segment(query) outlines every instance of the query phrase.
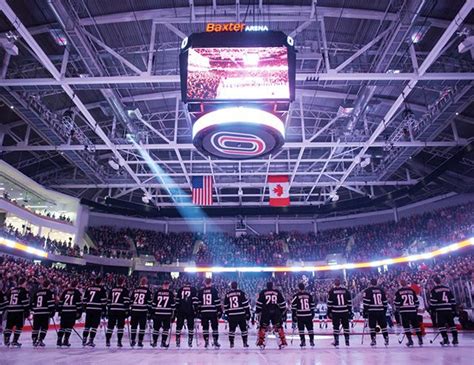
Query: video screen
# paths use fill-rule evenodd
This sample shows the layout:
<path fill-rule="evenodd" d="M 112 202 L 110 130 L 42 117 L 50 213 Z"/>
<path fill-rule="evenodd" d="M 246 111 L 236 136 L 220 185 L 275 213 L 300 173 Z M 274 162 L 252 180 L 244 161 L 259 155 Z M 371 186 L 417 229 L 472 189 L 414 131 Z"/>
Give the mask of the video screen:
<path fill-rule="evenodd" d="M 186 96 L 188 100 L 231 100 L 290 99 L 290 90 L 288 66 L 288 50 L 286 46 L 280 47 L 245 47 L 235 48 L 189 48 Z"/>

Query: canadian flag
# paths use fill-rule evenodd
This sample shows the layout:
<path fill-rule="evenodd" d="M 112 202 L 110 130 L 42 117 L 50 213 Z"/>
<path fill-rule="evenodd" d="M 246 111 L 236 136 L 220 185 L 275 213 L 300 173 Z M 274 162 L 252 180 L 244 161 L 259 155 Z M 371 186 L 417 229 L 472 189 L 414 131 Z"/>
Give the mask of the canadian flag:
<path fill-rule="evenodd" d="M 290 205 L 289 188 L 289 180 L 287 175 L 274 175 L 272 176 L 268 176 L 268 181 L 270 196 L 269 202 L 270 206 L 282 207 Z"/>

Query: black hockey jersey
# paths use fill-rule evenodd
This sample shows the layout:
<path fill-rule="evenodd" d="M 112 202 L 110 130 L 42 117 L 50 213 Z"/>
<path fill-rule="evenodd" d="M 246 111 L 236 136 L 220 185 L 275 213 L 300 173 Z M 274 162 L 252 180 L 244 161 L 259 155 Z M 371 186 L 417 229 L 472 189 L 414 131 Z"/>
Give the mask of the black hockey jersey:
<path fill-rule="evenodd" d="M 108 308 L 109 312 L 118 313 L 124 313 L 129 310 L 130 302 L 130 298 L 128 289 L 123 287 L 115 287 L 109 292 L 108 303 Z"/>
<path fill-rule="evenodd" d="M 85 291 L 83 299 L 83 303 L 86 311 L 96 312 L 100 312 L 105 311 L 107 303 L 107 295 L 104 287 L 100 286 L 91 286 Z"/>
<path fill-rule="evenodd" d="M 4 295 L 2 291 L 0 291 L 0 319 L 2 316 L 2 314 L 6 307 L 8 303 L 6 296 Z"/>
<path fill-rule="evenodd" d="M 198 305 L 197 288 L 190 286 L 186 285 L 178 290 L 176 298 L 176 309 L 178 313 L 189 314 L 194 314 L 197 310 Z"/>
<path fill-rule="evenodd" d="M 19 312 L 23 312 L 29 310 L 29 295 L 25 288 L 21 287 L 15 287 L 10 290 L 8 297 L 8 303 L 6 308 L 9 313 Z"/>
<path fill-rule="evenodd" d="M 39 289 L 32 297 L 31 304 L 31 308 L 32 312 L 36 315 L 49 315 L 54 314 L 55 310 L 55 303 L 54 296 L 53 292 L 49 289 Z"/>
<path fill-rule="evenodd" d="M 171 290 L 167 289 L 159 289 L 155 294 L 153 300 L 152 306 L 154 314 L 158 316 L 173 316 L 175 308 L 175 303 L 174 294 Z"/>
<path fill-rule="evenodd" d="M 381 287 L 375 287 L 371 286 L 364 291 L 363 298 L 364 312 L 376 312 L 381 311 L 386 312 L 388 304 L 385 292 Z"/>
<path fill-rule="evenodd" d="M 448 286 L 442 285 L 436 285 L 431 291 L 430 306 L 433 310 L 438 311 L 450 311 L 454 312 L 456 309 L 456 302 L 453 295 L 451 291 Z"/>
<path fill-rule="evenodd" d="M 352 302 L 350 293 L 348 289 L 338 286 L 340 287 L 335 287 L 331 288 L 328 294 L 327 309 L 327 313 L 339 313 L 343 314 L 352 312 Z"/>
<path fill-rule="evenodd" d="M 260 292 L 258 298 L 256 302 L 256 313 L 267 312 L 280 312 L 281 315 L 286 312 L 286 303 L 284 298 L 280 291 L 275 289 L 271 290 L 265 289 Z"/>
<path fill-rule="evenodd" d="M 147 286 L 141 286 L 135 289 L 134 289 L 131 295 L 131 312 L 136 313 L 147 313 L 151 310 L 152 300 L 152 294 L 150 290 Z"/>
<path fill-rule="evenodd" d="M 207 287 L 200 290 L 198 294 L 198 309 L 201 314 L 222 314 L 221 302 L 217 290 L 213 287 Z"/>
<path fill-rule="evenodd" d="M 304 291 L 295 293 L 292 299 L 291 306 L 293 316 L 299 318 L 313 318 L 315 310 L 315 303 L 313 297 L 310 293 Z"/>
<path fill-rule="evenodd" d="M 62 292 L 58 305 L 58 310 L 62 315 L 62 313 L 80 315 L 82 312 L 82 298 L 81 294 L 78 289 L 73 288 L 69 288 Z"/>
<path fill-rule="evenodd" d="M 248 319 L 250 319 L 250 309 L 249 302 L 244 292 L 238 289 L 230 291 L 226 293 L 224 301 L 224 310 L 228 317 L 240 316 L 244 316 Z"/>
<path fill-rule="evenodd" d="M 417 313 L 419 305 L 419 301 L 417 296 L 414 290 L 408 287 L 402 287 L 397 291 L 395 295 L 394 302 L 395 309 L 401 313 Z"/>

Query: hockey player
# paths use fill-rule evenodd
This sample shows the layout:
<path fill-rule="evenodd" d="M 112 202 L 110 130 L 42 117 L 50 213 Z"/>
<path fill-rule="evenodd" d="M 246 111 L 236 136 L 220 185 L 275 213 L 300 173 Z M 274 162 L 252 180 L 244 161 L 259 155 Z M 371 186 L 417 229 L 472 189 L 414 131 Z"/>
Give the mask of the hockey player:
<path fill-rule="evenodd" d="M 305 291 L 305 287 L 304 283 L 298 283 L 298 292 L 294 294 L 291 304 L 292 312 L 292 319 L 293 323 L 297 323 L 298 330 L 300 338 L 300 347 L 303 348 L 306 346 L 305 337 L 305 327 L 308 331 L 310 342 L 310 346 L 314 348 L 314 336 L 313 321 L 315 309 L 315 305 L 313 297 L 309 292 Z"/>
<path fill-rule="evenodd" d="M 10 338 L 15 326 L 13 341 L 11 344 L 14 347 L 21 347 L 21 343 L 18 342 L 23 328 L 25 318 L 28 318 L 29 314 L 29 295 L 26 289 L 26 285 L 27 283 L 25 278 L 19 278 L 17 286 L 11 289 L 7 296 L 8 303 L 6 307 L 7 312 L 6 321 L 6 326 L 4 332 L 4 340 L 5 346 L 10 346 Z"/>
<path fill-rule="evenodd" d="M 221 348 L 218 339 L 219 335 L 218 330 L 218 321 L 222 314 L 221 300 L 220 299 L 217 290 L 212 285 L 212 280 L 209 278 L 205 278 L 205 287 L 198 292 L 198 312 L 200 316 L 203 330 L 203 335 L 205 343 L 205 347 L 209 348 L 209 327 L 211 326 L 212 330 L 213 344 L 214 348 Z"/>
<path fill-rule="evenodd" d="M 8 303 L 7 299 L 3 292 L 0 289 L 0 319 L 3 319 L 3 313 Z"/>
<path fill-rule="evenodd" d="M 124 287 L 125 283 L 125 278 L 122 276 L 117 279 L 117 286 L 110 291 L 108 301 L 108 322 L 106 336 L 106 346 L 110 348 L 110 342 L 113 332 L 115 326 L 117 326 L 117 347 L 122 347 L 122 340 L 124 332 L 125 321 L 128 316 L 130 301 L 129 293 L 128 289 Z"/>
<path fill-rule="evenodd" d="M 349 337 L 350 332 L 349 327 L 349 322 L 352 317 L 352 302 L 350 293 L 346 288 L 341 286 L 340 279 L 336 278 L 334 282 L 334 287 L 329 290 L 328 297 L 328 316 L 332 319 L 334 340 L 333 345 L 338 348 L 339 344 L 339 337 L 340 325 L 342 324 L 346 346 L 350 346 Z"/>
<path fill-rule="evenodd" d="M 273 288 L 273 282 L 268 282 L 265 289 L 260 292 L 256 304 L 256 314 L 260 315 L 257 345 L 261 348 L 265 348 L 265 335 L 267 327 L 272 324 L 276 333 L 277 331 L 280 339 L 279 349 L 283 348 L 287 346 L 286 340 L 282 324 L 283 319 L 286 318 L 286 303 L 284 298 L 280 291 Z"/>
<path fill-rule="evenodd" d="M 155 293 L 152 305 L 153 317 L 153 338 L 151 346 L 156 348 L 161 327 L 162 329 L 161 348 L 169 348 L 168 339 L 169 333 L 175 310 L 175 301 L 173 292 L 169 289 L 170 285 L 169 281 L 164 281 L 161 288 Z"/>
<path fill-rule="evenodd" d="M 413 343 L 410 326 L 413 328 L 418 338 L 419 345 L 422 346 L 423 342 L 418 320 L 417 313 L 419 302 L 416 293 L 407 284 L 406 280 L 402 279 L 400 282 L 401 288 L 396 292 L 394 301 L 395 309 L 399 312 L 402 325 L 408 341 L 406 345 L 412 348 Z"/>
<path fill-rule="evenodd" d="M 132 348 L 136 345 L 137 329 L 139 326 L 138 339 L 138 347 L 143 348 L 143 341 L 145 333 L 147 321 L 147 318 L 151 310 L 152 296 L 150 289 L 148 287 L 148 281 L 146 277 L 140 279 L 140 286 L 133 291 L 131 295 L 131 319 L 130 323 L 131 329 L 131 344 Z"/>
<path fill-rule="evenodd" d="M 194 322 L 198 304 L 197 291 L 195 287 L 191 286 L 189 282 L 186 282 L 183 287 L 178 290 L 176 298 L 176 313 L 177 317 L 176 328 L 176 346 L 180 348 L 180 341 L 181 331 L 184 325 L 185 320 L 188 331 L 188 346 L 192 347 L 193 338 L 194 334 Z"/>
<path fill-rule="evenodd" d="M 58 304 L 58 312 L 61 318 L 60 323 L 60 328 L 58 332 L 57 346 L 70 347 L 69 339 L 76 320 L 80 319 L 82 315 L 82 299 L 81 294 L 77 288 L 77 281 L 73 280 L 70 284 L 69 288 L 62 293 Z M 64 342 L 62 341 L 64 336 Z"/>
<path fill-rule="evenodd" d="M 446 324 L 449 328 L 453 336 L 452 344 L 457 347 L 458 343 L 458 333 L 454 322 L 454 318 L 456 314 L 456 303 L 453 295 L 450 289 L 446 286 L 442 284 L 440 276 L 433 279 L 435 286 L 431 291 L 430 304 L 431 310 L 436 314 L 436 322 L 443 339 L 441 343 L 442 346 L 449 345 L 449 339 L 447 333 L 447 329 Z"/>
<path fill-rule="evenodd" d="M 244 348 L 248 348 L 248 334 L 247 321 L 250 320 L 250 309 L 249 302 L 244 292 L 238 289 L 238 283 L 234 280 L 231 284 L 231 290 L 226 293 L 224 301 L 224 311 L 228 319 L 229 325 L 229 336 L 230 348 L 234 347 L 235 332 L 238 325 L 239 326 L 241 333 Z"/>
<path fill-rule="evenodd" d="M 45 346 L 44 342 L 49 326 L 49 320 L 55 315 L 55 304 L 54 295 L 50 288 L 50 284 L 49 280 L 45 279 L 42 285 L 43 288 L 38 290 L 33 296 L 31 302 L 31 310 L 33 313 L 33 318 L 32 339 L 34 348 L 38 346 L 43 347 Z"/>
<path fill-rule="evenodd" d="M 370 286 L 364 291 L 363 298 L 363 303 L 364 319 L 367 315 L 371 339 L 371 346 L 376 346 L 376 324 L 380 326 L 384 340 L 385 346 L 389 346 L 389 339 L 386 320 L 387 302 L 385 291 L 381 288 L 377 286 L 377 279 L 373 278 L 370 282 Z"/>
<path fill-rule="evenodd" d="M 86 314 L 84 331 L 83 332 L 83 346 L 95 347 L 94 340 L 97 333 L 97 329 L 100 323 L 101 317 L 106 315 L 107 295 L 102 283 L 102 278 L 97 277 L 94 284 L 86 289 L 83 299 L 83 303 Z M 89 341 L 87 340 L 90 335 Z"/>

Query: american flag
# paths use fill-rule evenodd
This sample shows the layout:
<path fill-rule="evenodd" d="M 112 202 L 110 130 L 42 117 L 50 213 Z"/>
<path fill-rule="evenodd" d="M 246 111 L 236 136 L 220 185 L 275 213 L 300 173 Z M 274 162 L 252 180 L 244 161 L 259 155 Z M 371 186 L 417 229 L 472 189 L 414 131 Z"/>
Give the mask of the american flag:
<path fill-rule="evenodd" d="M 207 206 L 213 204 L 213 191 L 212 193 L 213 185 L 213 181 L 212 176 L 194 176 L 192 179 L 192 203 L 195 205 Z"/>

